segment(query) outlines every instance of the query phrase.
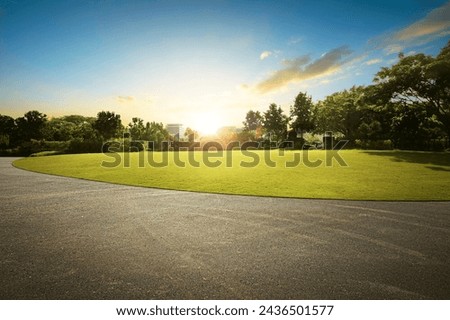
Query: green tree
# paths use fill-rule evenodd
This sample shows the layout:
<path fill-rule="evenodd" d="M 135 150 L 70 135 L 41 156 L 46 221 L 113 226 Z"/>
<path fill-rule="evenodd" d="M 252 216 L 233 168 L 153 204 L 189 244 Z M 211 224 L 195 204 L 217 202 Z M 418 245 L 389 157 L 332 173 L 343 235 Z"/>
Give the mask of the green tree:
<path fill-rule="evenodd" d="M 256 131 L 257 129 L 262 127 L 262 124 L 263 118 L 260 112 L 251 110 L 247 112 L 245 121 L 243 123 L 245 132 L 246 131 Z"/>
<path fill-rule="evenodd" d="M 74 138 L 74 132 L 76 131 L 77 125 L 71 122 L 63 120 L 62 118 L 54 118 L 46 122 L 44 130 L 44 139 L 52 141 L 68 141 Z"/>
<path fill-rule="evenodd" d="M 80 125 L 85 123 L 89 123 L 92 124 L 95 122 L 96 118 L 94 117 L 88 117 L 80 115 L 67 115 L 69 116 L 64 116 L 59 119 L 69 122 L 70 122 L 76 125 Z"/>
<path fill-rule="evenodd" d="M 191 142 L 195 142 L 193 141 L 198 140 L 199 136 L 198 132 L 197 131 L 192 129 L 189 127 L 185 129 L 184 136 Z"/>
<path fill-rule="evenodd" d="M 407 105 L 411 108 L 417 108 L 418 105 L 423 105 L 426 109 L 427 117 L 435 117 L 439 122 L 449 139 L 450 137 L 450 40 L 436 58 L 423 54 L 419 54 L 408 56 L 400 55 L 399 60 L 396 64 L 388 68 L 383 68 L 377 74 L 374 80 L 378 89 L 378 96 L 383 97 L 386 102 L 399 103 L 403 105 L 402 109 L 407 110 Z"/>
<path fill-rule="evenodd" d="M 303 141 L 303 135 L 305 132 L 309 132 L 314 129 L 315 124 L 313 116 L 313 107 L 314 107 L 311 96 L 307 96 L 307 93 L 300 92 L 295 99 L 294 105 L 290 109 L 290 114 L 291 126 L 294 131 L 301 134 L 301 138 Z"/>
<path fill-rule="evenodd" d="M 329 131 L 339 133 L 351 142 L 354 142 L 357 137 L 358 139 L 358 130 L 362 122 L 364 114 L 364 110 L 366 106 L 364 101 L 365 87 L 353 87 L 349 90 L 334 93 L 328 96 L 317 104 L 315 111 L 317 118 L 317 124 L 316 133 L 322 133 Z"/>
<path fill-rule="evenodd" d="M 17 127 L 13 118 L 9 116 L 4 115 L 0 115 L 0 148 L 10 147 L 9 146 L 14 143 L 14 139 L 16 132 Z"/>
<path fill-rule="evenodd" d="M 120 115 L 116 114 L 113 112 L 106 111 L 102 111 L 97 114 L 97 118 L 93 125 L 94 129 L 102 136 L 104 140 L 107 140 L 118 136 L 123 128 L 121 121 Z"/>
<path fill-rule="evenodd" d="M 141 140 L 144 138 L 145 130 L 144 123 L 142 119 L 137 117 L 133 117 L 135 118 L 132 118 L 132 122 L 128 124 L 129 131 L 132 139 L 137 140 Z"/>
<path fill-rule="evenodd" d="M 272 140 L 278 142 L 286 138 L 287 132 L 288 117 L 284 114 L 282 109 L 273 102 L 269 107 L 269 109 L 264 113 L 263 120 L 263 125 L 265 132 L 269 134 Z"/>
<path fill-rule="evenodd" d="M 263 131 L 263 117 L 259 111 L 255 111 L 251 110 L 247 112 L 245 120 L 243 123 L 244 127 L 243 133 L 239 135 L 243 139 L 247 139 L 244 141 L 253 140 L 258 140 L 262 137 Z"/>
<path fill-rule="evenodd" d="M 34 111 L 30 111 L 24 114 L 24 116 L 17 119 L 16 120 L 18 136 L 18 140 L 22 142 L 29 141 L 32 139 L 41 140 L 43 137 L 45 125 L 47 121 L 47 116 L 35 110 Z"/>
<path fill-rule="evenodd" d="M 169 132 L 165 129 L 163 123 L 159 123 L 154 121 L 152 122 L 147 122 L 145 128 L 144 140 L 153 141 L 156 149 L 159 150 L 161 146 L 161 142 L 170 140 L 169 139 L 169 135 L 170 136 Z"/>

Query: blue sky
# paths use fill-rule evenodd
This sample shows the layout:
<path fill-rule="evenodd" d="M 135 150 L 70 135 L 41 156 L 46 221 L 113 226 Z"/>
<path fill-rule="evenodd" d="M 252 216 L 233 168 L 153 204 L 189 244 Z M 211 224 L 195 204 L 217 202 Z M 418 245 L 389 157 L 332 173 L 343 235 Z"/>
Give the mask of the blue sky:
<path fill-rule="evenodd" d="M 306 91 L 317 101 L 332 93 L 356 85 L 369 84 L 378 70 L 395 62 L 399 51 L 409 54 L 420 52 L 435 55 L 450 38 L 450 2 L 446 1 L 216 1 L 24 1 L 0 0 L 0 114 L 19 116 L 33 108 L 52 116 L 79 114 L 95 116 L 98 111 L 109 110 L 119 113 L 126 123 L 135 115 L 147 121 L 178 122 L 205 131 L 224 125 L 240 125 L 249 109 L 265 111 L 271 102 L 279 103 L 286 112 L 299 91 Z"/>

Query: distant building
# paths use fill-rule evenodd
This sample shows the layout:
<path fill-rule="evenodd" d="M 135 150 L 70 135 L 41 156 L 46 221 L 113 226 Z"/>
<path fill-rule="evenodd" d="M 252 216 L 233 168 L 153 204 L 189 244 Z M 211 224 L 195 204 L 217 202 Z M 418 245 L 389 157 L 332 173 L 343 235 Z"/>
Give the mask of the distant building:
<path fill-rule="evenodd" d="M 166 127 L 166 129 L 169 133 L 172 136 L 177 140 L 183 137 L 184 132 L 183 131 L 183 125 L 181 124 L 167 124 Z"/>

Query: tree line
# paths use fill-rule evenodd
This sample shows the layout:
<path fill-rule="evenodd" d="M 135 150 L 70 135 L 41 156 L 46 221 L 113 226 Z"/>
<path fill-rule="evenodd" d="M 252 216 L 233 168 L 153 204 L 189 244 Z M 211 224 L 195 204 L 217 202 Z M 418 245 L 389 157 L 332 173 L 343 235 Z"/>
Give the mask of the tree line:
<path fill-rule="evenodd" d="M 297 147 L 305 142 L 304 133 L 321 134 L 331 130 L 338 138 L 348 140 L 351 147 L 382 149 L 391 148 L 421 150 L 442 150 L 449 147 L 450 131 L 450 41 L 435 58 L 421 53 L 407 56 L 400 54 L 398 62 L 390 67 L 383 67 L 376 75 L 371 86 L 355 86 L 349 89 L 334 93 L 315 103 L 307 93 L 301 92 L 297 95 L 287 115 L 274 103 L 263 113 L 251 110 L 247 112 L 244 124 L 244 130 L 240 135 L 253 140 L 263 140 L 269 138 L 276 141 L 285 139 L 296 141 Z"/>
<path fill-rule="evenodd" d="M 269 142 L 294 141 L 297 148 L 301 148 L 310 138 L 332 130 L 336 138 L 348 140 L 350 147 L 377 149 L 443 150 L 449 148 L 450 130 L 450 40 L 435 58 L 421 53 L 407 56 L 400 54 L 398 62 L 390 67 L 383 67 L 376 75 L 371 86 L 355 86 L 349 89 L 334 93 L 315 103 L 306 92 L 301 92 L 296 96 L 288 114 L 284 113 L 281 107 L 272 102 L 265 112 L 249 110 L 246 115 L 242 130 L 238 132 L 226 128 L 219 130 L 217 137 L 226 144 L 232 141 L 265 141 Z M 29 111 L 22 117 L 15 119 L 6 115 L 0 115 L 0 154 L 13 155 L 26 155 L 41 151 L 58 151 L 72 153 L 99 152 L 104 142 L 115 139 L 154 141 L 157 149 L 163 141 L 172 139 L 162 123 L 148 122 L 136 117 L 126 126 L 123 125 L 120 115 L 107 111 L 98 112 L 97 117 L 89 117 L 74 115 L 48 119 L 46 115 L 38 111 Z M 196 131 L 189 128 L 185 131 L 189 141 L 198 138 Z"/>
<path fill-rule="evenodd" d="M 2 155 L 27 155 L 43 151 L 54 151 L 72 153 L 101 152 L 104 142 L 116 139 L 127 140 L 139 139 L 160 142 L 169 139 L 169 134 L 162 123 L 154 122 L 148 122 L 144 124 L 143 120 L 139 118 L 133 118 L 126 128 L 123 124 L 120 115 L 107 111 L 98 112 L 97 117 L 87 117 L 79 115 L 72 115 L 48 119 L 47 115 L 35 110 L 28 112 L 16 119 L 6 115 L 0 115 L 0 148 Z"/>

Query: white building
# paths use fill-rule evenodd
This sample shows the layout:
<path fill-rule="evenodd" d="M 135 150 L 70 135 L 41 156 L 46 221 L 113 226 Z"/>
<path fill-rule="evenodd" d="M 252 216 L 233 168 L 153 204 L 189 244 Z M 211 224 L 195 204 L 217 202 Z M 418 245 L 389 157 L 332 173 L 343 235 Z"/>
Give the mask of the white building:
<path fill-rule="evenodd" d="M 166 130 L 168 131 L 171 136 L 175 137 L 182 138 L 184 133 L 183 126 L 182 124 L 167 124 L 166 126 Z"/>

